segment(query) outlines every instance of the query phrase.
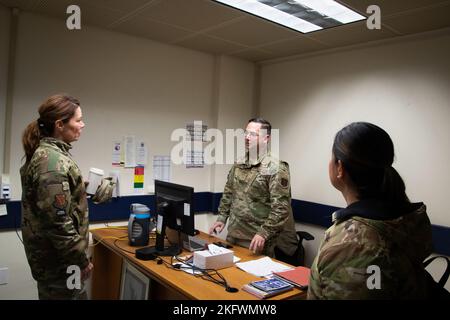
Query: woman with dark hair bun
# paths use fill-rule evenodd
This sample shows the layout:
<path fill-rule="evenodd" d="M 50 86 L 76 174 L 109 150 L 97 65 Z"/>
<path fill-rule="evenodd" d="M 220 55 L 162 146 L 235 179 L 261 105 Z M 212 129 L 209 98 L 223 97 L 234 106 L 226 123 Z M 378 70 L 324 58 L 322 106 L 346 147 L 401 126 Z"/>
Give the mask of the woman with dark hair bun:
<path fill-rule="evenodd" d="M 22 231 L 25 250 L 28 262 L 31 268 L 33 278 L 37 280 L 39 299 L 86 299 L 87 295 L 84 289 L 83 282 L 90 274 L 93 267 L 86 255 L 88 243 L 88 208 L 84 182 L 79 168 L 70 155 L 71 143 L 78 140 L 84 127 L 79 100 L 67 95 L 59 94 L 48 97 L 39 108 L 39 118 L 28 125 L 23 134 L 22 141 L 25 154 L 25 163 L 20 170 L 22 185 Z M 73 275 L 73 282 L 68 278 Z"/>
<path fill-rule="evenodd" d="M 355 122 L 345 127 L 336 134 L 332 149 L 332 155 L 329 165 L 329 176 L 332 185 L 341 192 L 347 204 L 346 208 L 339 210 L 333 214 L 333 224 L 327 231 L 311 269 L 310 286 L 308 292 L 308 299 L 418 299 L 427 297 L 426 276 L 422 262 L 432 251 L 431 226 L 424 203 L 411 203 L 406 195 L 404 182 L 392 165 L 394 158 L 394 147 L 391 139 L 385 131 L 374 124 L 363 122 Z"/>

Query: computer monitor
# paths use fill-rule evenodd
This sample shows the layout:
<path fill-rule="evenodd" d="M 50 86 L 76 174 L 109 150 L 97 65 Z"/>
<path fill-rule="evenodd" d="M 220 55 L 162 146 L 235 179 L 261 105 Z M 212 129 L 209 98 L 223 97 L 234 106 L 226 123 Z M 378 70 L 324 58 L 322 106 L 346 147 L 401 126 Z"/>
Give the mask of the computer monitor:
<path fill-rule="evenodd" d="M 155 255 L 162 255 L 171 256 L 181 253 L 180 242 L 175 243 L 168 247 L 164 247 L 164 240 L 166 233 L 166 226 L 179 234 L 194 236 L 195 234 L 194 220 L 193 201 L 194 189 L 190 187 L 158 180 L 155 180 L 155 205 L 157 216 L 157 229 L 155 251 Z"/>
<path fill-rule="evenodd" d="M 158 180 L 155 180 L 155 191 L 156 211 L 158 215 L 160 211 L 165 214 L 166 226 L 170 228 L 184 233 L 190 235 L 195 235 L 194 220 L 193 201 L 194 189 L 190 187 Z"/>

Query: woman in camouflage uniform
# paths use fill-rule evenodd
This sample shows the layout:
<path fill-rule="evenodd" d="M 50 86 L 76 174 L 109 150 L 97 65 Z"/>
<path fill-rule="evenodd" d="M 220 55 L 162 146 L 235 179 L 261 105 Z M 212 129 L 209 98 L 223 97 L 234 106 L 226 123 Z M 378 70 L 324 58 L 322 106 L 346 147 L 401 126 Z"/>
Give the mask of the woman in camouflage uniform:
<path fill-rule="evenodd" d="M 422 262 L 432 251 L 431 227 L 424 203 L 411 203 L 406 196 L 404 182 L 392 165 L 394 158 L 394 146 L 388 134 L 382 129 L 370 123 L 359 122 L 350 124 L 338 132 L 335 138 L 332 150 L 332 158 L 329 164 L 329 174 L 332 185 L 342 193 L 348 206 L 344 209 L 336 211 L 333 215 L 333 224 L 327 231 L 311 269 L 310 286 L 308 292 L 308 299 L 410 299 L 425 298 L 427 294 L 425 273 Z"/>
<path fill-rule="evenodd" d="M 26 255 L 34 278 L 38 284 L 39 299 L 86 299 L 83 282 L 90 274 L 93 267 L 86 255 L 88 243 L 88 209 L 85 188 L 80 169 L 70 156 L 71 143 L 78 140 L 84 126 L 79 100 L 66 95 L 55 95 L 48 98 L 39 108 L 39 118 L 28 125 L 23 134 L 22 139 L 26 161 L 20 170 L 22 185 L 22 231 Z"/>

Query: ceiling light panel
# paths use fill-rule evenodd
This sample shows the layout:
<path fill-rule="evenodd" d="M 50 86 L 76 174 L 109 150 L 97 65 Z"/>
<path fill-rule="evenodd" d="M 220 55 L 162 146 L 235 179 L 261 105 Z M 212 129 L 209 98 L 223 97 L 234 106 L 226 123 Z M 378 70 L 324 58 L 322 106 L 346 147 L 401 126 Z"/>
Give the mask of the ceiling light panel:
<path fill-rule="evenodd" d="M 334 1 L 330 0 L 213 0 L 215 1 L 255 15 L 300 32 L 306 33 L 366 19 L 367 18 Z"/>

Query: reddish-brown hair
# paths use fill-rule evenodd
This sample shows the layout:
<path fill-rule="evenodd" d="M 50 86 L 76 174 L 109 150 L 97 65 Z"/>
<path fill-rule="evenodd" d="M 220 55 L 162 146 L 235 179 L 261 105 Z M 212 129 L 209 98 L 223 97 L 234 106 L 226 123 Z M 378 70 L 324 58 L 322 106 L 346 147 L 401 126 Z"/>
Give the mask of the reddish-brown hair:
<path fill-rule="evenodd" d="M 65 124 L 74 116 L 75 112 L 80 105 L 79 101 L 75 98 L 64 94 L 57 94 L 49 97 L 41 105 L 38 110 L 40 117 L 29 124 L 24 131 L 22 137 L 22 142 L 25 153 L 26 162 L 30 161 L 35 151 L 39 145 L 40 139 L 44 137 L 50 137 L 54 135 L 54 129 L 56 120 L 62 120 Z"/>

